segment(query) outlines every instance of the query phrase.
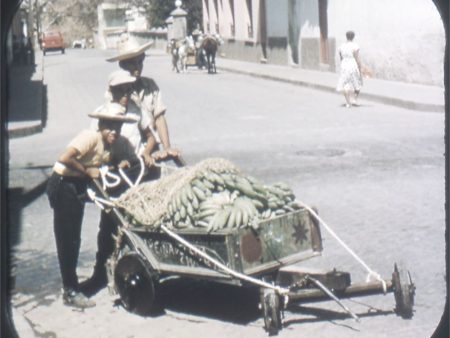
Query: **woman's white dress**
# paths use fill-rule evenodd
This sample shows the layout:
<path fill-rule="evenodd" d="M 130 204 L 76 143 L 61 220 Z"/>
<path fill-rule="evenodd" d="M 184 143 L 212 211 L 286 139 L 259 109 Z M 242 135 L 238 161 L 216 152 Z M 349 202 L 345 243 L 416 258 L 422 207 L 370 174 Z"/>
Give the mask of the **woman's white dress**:
<path fill-rule="evenodd" d="M 355 51 L 359 51 L 359 47 L 356 43 L 352 42 L 346 42 L 339 47 L 339 52 L 342 58 L 340 68 L 340 76 L 338 82 L 337 91 L 359 91 L 362 86 L 362 79 L 354 54 Z"/>

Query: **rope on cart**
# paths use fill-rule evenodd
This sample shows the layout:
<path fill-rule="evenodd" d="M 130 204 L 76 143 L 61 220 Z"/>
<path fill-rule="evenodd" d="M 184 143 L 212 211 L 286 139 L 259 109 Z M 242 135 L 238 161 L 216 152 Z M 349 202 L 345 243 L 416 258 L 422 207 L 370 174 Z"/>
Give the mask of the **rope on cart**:
<path fill-rule="evenodd" d="M 109 172 L 108 166 L 103 166 L 99 169 L 103 187 L 103 190 L 106 190 L 106 188 L 110 188 L 115 187 L 120 184 L 121 179 L 120 178 L 119 176 Z M 108 176 L 114 180 L 113 182 L 109 182 L 107 179 Z"/>
<path fill-rule="evenodd" d="M 134 185 L 125 173 L 122 168 L 119 168 L 118 170 L 120 175 L 129 186 L 129 187 L 133 187 Z"/>
<path fill-rule="evenodd" d="M 252 277 L 246 275 L 235 271 L 229 268 L 223 264 L 211 257 L 207 254 L 196 247 L 163 225 L 161 225 L 161 229 L 167 234 L 191 250 L 228 274 L 235 277 L 266 288 L 273 289 L 281 295 L 287 296 L 289 291 L 288 289 L 277 286 L 271 284 Z"/>
<path fill-rule="evenodd" d="M 325 293 L 348 313 L 357 321 L 359 322 L 360 321 L 359 317 L 341 302 L 327 287 L 318 280 L 309 276 L 306 277 L 313 282 L 315 284 Z"/>
<path fill-rule="evenodd" d="M 90 188 L 88 188 L 87 191 L 87 193 L 89 197 L 100 209 L 104 210 L 106 205 L 110 207 L 115 207 L 115 204 L 110 201 L 100 197 L 97 197 L 95 191 Z"/>
<path fill-rule="evenodd" d="M 387 287 L 386 283 L 377 272 L 373 271 L 350 247 L 340 239 L 337 235 L 319 216 L 312 208 L 308 206 L 304 203 L 298 200 L 296 200 L 297 203 L 308 210 L 314 218 L 318 220 L 324 227 L 351 255 L 367 270 L 368 274 L 366 281 L 370 281 L 370 278 L 373 277 L 382 283 L 383 290 L 384 294 L 388 293 L 387 292 Z"/>
<path fill-rule="evenodd" d="M 139 160 L 140 168 L 140 172 L 138 177 L 134 183 L 133 183 L 121 167 L 118 170 L 120 175 L 130 187 L 132 187 L 136 186 L 140 183 L 145 172 L 145 167 L 144 162 L 142 158 L 142 156 L 137 156 Z"/>

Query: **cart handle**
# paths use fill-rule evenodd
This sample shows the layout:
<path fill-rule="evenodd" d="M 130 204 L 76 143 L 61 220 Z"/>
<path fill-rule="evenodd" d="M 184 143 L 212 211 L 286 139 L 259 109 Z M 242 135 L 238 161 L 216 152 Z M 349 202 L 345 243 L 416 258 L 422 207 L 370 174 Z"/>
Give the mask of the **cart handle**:
<path fill-rule="evenodd" d="M 136 186 L 140 183 L 145 172 L 145 167 L 144 162 L 142 156 L 137 156 L 137 157 L 139 161 L 140 171 L 139 175 L 135 182 L 133 183 L 121 167 L 120 169 L 119 167 L 118 171 L 120 175 L 127 184 L 131 187 Z"/>
<path fill-rule="evenodd" d="M 116 205 L 112 202 L 104 198 L 98 197 L 93 189 L 89 188 L 87 188 L 87 193 L 89 197 L 99 208 L 103 210 L 105 209 L 105 205 L 111 207 L 115 207 Z"/>

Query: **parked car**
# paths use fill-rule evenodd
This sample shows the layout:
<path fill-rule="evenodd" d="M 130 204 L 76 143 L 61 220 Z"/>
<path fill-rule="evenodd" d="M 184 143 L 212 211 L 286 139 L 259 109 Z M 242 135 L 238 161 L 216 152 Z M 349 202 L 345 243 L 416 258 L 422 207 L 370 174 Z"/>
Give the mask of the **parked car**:
<path fill-rule="evenodd" d="M 48 31 L 43 33 L 42 39 L 42 43 L 41 45 L 43 52 L 44 56 L 49 51 L 59 51 L 63 54 L 65 53 L 65 49 L 64 40 L 60 32 L 58 31 Z"/>

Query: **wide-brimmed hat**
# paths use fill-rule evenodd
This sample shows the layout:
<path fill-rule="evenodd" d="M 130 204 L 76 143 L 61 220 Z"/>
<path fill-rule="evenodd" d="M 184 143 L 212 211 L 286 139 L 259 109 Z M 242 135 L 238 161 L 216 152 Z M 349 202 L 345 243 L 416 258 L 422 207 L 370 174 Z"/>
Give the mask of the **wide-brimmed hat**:
<path fill-rule="evenodd" d="M 103 105 L 98 108 L 93 112 L 88 114 L 88 116 L 102 120 L 121 121 L 119 122 L 130 123 L 136 122 L 139 120 L 133 116 L 129 116 L 125 114 L 126 108 L 121 105 L 117 103 L 112 102 Z"/>
<path fill-rule="evenodd" d="M 137 56 L 145 52 L 153 43 L 152 41 L 146 43 L 141 46 L 136 39 L 126 34 L 121 37 L 121 41 L 118 42 L 118 48 L 117 46 L 118 53 L 116 56 L 106 59 L 106 60 L 110 62 L 126 60 Z"/>
<path fill-rule="evenodd" d="M 136 81 L 136 77 L 132 76 L 128 71 L 122 70 L 118 70 L 111 73 L 108 80 L 108 85 L 111 86 L 116 86 L 124 84 L 134 83 Z"/>

